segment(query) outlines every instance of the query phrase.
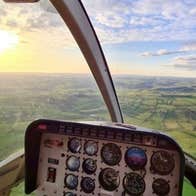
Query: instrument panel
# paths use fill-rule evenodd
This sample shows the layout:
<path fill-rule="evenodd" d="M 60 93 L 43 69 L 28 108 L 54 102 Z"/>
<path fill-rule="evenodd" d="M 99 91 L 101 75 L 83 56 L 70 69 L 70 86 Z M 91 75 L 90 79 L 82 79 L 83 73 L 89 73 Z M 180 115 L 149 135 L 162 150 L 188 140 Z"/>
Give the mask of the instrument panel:
<path fill-rule="evenodd" d="M 87 123 L 72 123 L 57 121 L 42 120 L 35 123 L 27 129 L 26 140 L 30 137 L 32 142 L 32 133 L 38 131 L 39 133 L 36 137 L 36 141 L 38 145 L 34 151 L 36 155 L 37 159 L 30 160 L 31 157 L 27 156 L 26 165 L 27 165 L 26 174 L 34 175 L 32 181 L 26 178 L 26 193 L 31 188 L 33 182 L 35 190 L 36 187 L 36 194 L 42 196 L 62 195 L 63 196 L 84 196 L 88 195 L 107 196 L 120 196 L 161 195 L 159 196 L 169 195 L 173 196 L 181 194 L 183 175 L 183 155 L 178 145 L 170 138 L 160 133 L 147 130 L 131 126 L 127 127 L 116 125 L 111 125 L 105 124 L 95 125 Z M 30 173 L 29 168 L 33 166 L 31 161 L 36 161 L 36 173 Z M 33 146 L 29 145 L 26 141 L 26 151 L 32 150 Z"/>

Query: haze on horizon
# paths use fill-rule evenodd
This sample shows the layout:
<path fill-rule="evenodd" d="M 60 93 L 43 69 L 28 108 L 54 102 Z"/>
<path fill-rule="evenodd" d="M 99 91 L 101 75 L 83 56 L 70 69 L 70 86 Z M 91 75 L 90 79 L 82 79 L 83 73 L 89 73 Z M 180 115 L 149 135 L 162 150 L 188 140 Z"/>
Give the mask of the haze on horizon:
<path fill-rule="evenodd" d="M 116 0 L 82 0 L 85 6 L 101 42 L 110 69 L 112 74 L 123 74 L 156 76 L 196 77 L 196 19 L 196 2 L 193 0 L 176 0 L 172 1 L 168 0 L 163 1 L 159 0 L 124 0 L 120 1 Z M 42 1 L 34 4 L 7 4 L 0 0 L 0 72 L 21 72 L 56 73 L 91 73 L 78 47 L 67 28 L 60 17 L 46 0 L 40 0 Z"/>

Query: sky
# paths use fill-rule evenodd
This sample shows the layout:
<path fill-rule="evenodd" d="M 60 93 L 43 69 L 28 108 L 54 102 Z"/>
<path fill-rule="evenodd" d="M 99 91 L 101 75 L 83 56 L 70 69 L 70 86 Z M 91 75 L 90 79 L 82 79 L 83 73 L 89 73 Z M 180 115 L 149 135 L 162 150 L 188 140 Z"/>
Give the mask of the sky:
<path fill-rule="evenodd" d="M 125 74 L 144 75 L 190 77 L 196 77 L 196 0 L 190 0 L 119 0 L 82 0 L 91 20 L 102 46 L 110 69 L 112 74 Z M 60 17 L 50 5 L 48 0 L 41 0 L 40 2 L 32 4 L 7 4 L 0 0 L 0 72 L 29 72 L 64 73 L 91 73 L 78 47 L 66 26 Z"/>

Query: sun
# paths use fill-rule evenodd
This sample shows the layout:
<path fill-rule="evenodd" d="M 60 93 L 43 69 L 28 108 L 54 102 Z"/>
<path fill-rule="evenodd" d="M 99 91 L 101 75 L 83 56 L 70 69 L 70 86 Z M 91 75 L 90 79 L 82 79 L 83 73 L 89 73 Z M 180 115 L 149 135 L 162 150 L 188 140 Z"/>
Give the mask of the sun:
<path fill-rule="evenodd" d="M 17 45 L 19 41 L 18 37 L 15 33 L 6 31 L 0 30 L 0 52 L 6 51 L 5 50 L 13 47 Z"/>

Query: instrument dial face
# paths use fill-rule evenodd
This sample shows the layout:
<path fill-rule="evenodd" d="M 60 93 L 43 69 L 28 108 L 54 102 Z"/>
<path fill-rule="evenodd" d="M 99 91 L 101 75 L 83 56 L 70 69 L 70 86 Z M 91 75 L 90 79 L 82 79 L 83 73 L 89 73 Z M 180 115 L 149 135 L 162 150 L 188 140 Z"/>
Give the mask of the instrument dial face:
<path fill-rule="evenodd" d="M 70 156 L 70 158 L 69 156 L 66 162 L 67 168 L 71 171 L 78 171 L 78 170 L 80 166 L 80 159 L 78 157 L 74 156 Z"/>
<path fill-rule="evenodd" d="M 70 175 L 66 175 L 64 181 L 64 183 L 67 188 L 73 190 L 71 189 L 76 189 L 76 188 L 78 184 L 78 177 L 72 174 L 68 174 Z"/>
<path fill-rule="evenodd" d="M 138 196 L 136 195 L 141 195 L 145 190 L 145 182 L 141 176 L 139 174 L 135 173 L 130 173 L 126 174 L 126 175 L 123 180 L 123 185 L 126 192 L 131 195 Z"/>
<path fill-rule="evenodd" d="M 89 155 L 90 156 L 91 156 L 95 155 L 98 151 L 98 144 L 94 141 L 87 141 L 84 146 L 84 149 L 85 153 Z"/>
<path fill-rule="evenodd" d="M 157 173 L 161 175 L 167 175 L 173 170 L 175 166 L 175 162 L 173 157 L 169 152 L 165 151 L 158 151 L 154 153 L 151 158 L 151 165 L 153 170 Z"/>
<path fill-rule="evenodd" d="M 125 157 L 125 161 L 128 166 L 133 170 L 137 170 L 141 169 L 146 165 L 147 161 L 147 157 L 145 151 L 143 149 L 136 147 L 131 147 L 133 148 L 129 148 L 126 152 Z"/>
<path fill-rule="evenodd" d="M 71 192 L 65 192 L 63 196 L 75 196 L 77 195 Z"/>
<path fill-rule="evenodd" d="M 153 192 L 160 196 L 164 196 L 168 194 L 170 190 L 170 187 L 168 181 L 167 181 L 164 179 L 159 178 L 155 180 L 152 185 Z"/>
<path fill-rule="evenodd" d="M 93 179 L 89 177 L 84 177 L 81 182 L 81 186 L 82 190 L 86 193 L 92 193 L 94 191 L 95 187 L 95 183 Z"/>
<path fill-rule="evenodd" d="M 109 143 L 105 144 L 102 148 L 101 152 L 101 156 L 104 162 L 109 165 L 112 166 L 117 165 L 120 161 L 122 157 L 121 151 L 119 146 L 113 143 Z"/>
<path fill-rule="evenodd" d="M 97 167 L 97 165 L 96 161 L 90 158 L 86 159 L 85 159 L 82 166 L 83 166 L 83 170 L 88 174 L 92 174 L 96 171 Z"/>
<path fill-rule="evenodd" d="M 110 191 L 114 191 L 119 186 L 120 182 L 119 172 L 111 168 L 107 168 L 105 169 L 104 169 L 100 172 L 99 177 L 99 181 L 102 187 L 106 190 Z"/>
<path fill-rule="evenodd" d="M 76 138 L 71 138 L 73 139 L 69 140 L 68 145 L 68 149 L 73 153 L 78 153 L 80 151 L 81 147 L 81 141 L 80 140 Z"/>

